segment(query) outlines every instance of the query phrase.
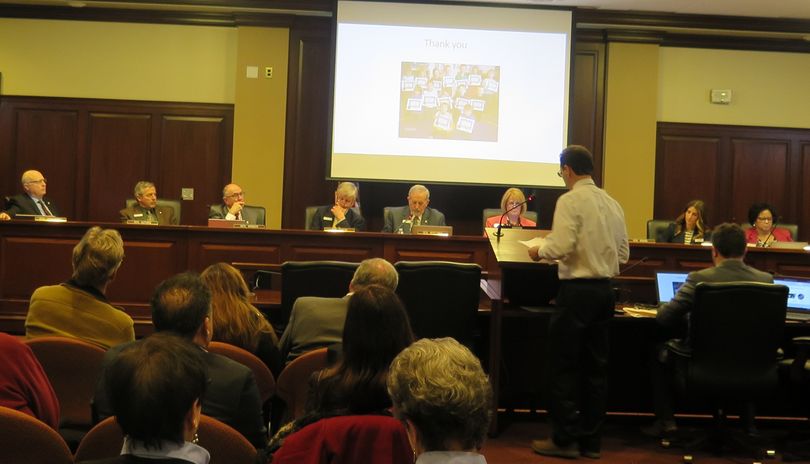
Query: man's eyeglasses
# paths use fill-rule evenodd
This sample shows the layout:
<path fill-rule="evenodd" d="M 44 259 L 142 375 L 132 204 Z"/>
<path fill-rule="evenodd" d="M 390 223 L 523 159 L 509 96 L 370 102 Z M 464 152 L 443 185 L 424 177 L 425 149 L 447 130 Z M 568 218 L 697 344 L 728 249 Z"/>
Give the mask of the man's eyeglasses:
<path fill-rule="evenodd" d="M 45 178 L 41 178 L 43 179 L 27 181 L 26 184 L 46 184 L 47 182 Z"/>
<path fill-rule="evenodd" d="M 245 193 L 245 192 L 241 191 L 243 192 L 236 192 L 229 195 L 228 196 L 228 197 L 233 198 L 244 197 Z"/>

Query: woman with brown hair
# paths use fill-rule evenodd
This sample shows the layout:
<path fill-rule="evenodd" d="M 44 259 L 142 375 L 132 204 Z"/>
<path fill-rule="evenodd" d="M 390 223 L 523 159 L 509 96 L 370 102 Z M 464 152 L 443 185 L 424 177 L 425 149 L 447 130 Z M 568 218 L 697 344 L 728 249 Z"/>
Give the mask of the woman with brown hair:
<path fill-rule="evenodd" d="M 658 237 L 658 242 L 690 244 L 700 243 L 709 236 L 708 229 L 705 223 L 705 206 L 703 200 L 693 200 L 688 203 L 681 214 L 669 226 L 662 235 Z"/>
<path fill-rule="evenodd" d="M 278 340 L 273 328 L 258 309 L 250 303 L 250 292 L 244 279 L 237 269 L 227 263 L 216 263 L 202 271 L 201 278 L 210 291 L 212 296 L 213 334 L 212 340 L 232 344 L 253 353 L 262 360 L 276 377 L 280 374 L 282 366 L 280 354 L 277 347 Z"/>

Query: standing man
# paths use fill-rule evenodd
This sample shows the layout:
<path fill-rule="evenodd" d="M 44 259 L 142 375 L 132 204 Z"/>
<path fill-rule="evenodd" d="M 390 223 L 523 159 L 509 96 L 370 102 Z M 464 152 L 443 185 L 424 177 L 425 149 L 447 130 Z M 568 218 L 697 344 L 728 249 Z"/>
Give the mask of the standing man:
<path fill-rule="evenodd" d="M 121 220 L 123 221 L 132 220 L 156 223 L 160 225 L 177 225 L 178 222 L 176 218 L 174 209 L 168 206 L 157 206 L 156 186 L 151 182 L 147 181 L 139 181 L 134 188 L 134 193 L 137 203 L 130 207 L 120 210 Z"/>
<path fill-rule="evenodd" d="M 424 185 L 416 184 L 410 188 L 407 199 L 409 205 L 397 208 L 390 208 L 385 216 L 385 225 L 381 232 L 391 232 L 410 233 L 413 225 L 433 225 L 442 226 L 446 225 L 444 214 L 437 210 L 428 207 L 430 200 L 430 192 Z"/>
<path fill-rule="evenodd" d="M 314 214 L 311 221 L 310 229 L 315 230 L 322 230 L 326 228 L 351 228 L 357 231 L 366 231 L 365 219 L 354 208 L 357 196 L 357 188 L 355 184 L 351 182 L 341 182 L 338 186 L 335 192 L 335 200 L 334 205 L 328 205 L 319 207 Z"/>
<path fill-rule="evenodd" d="M 246 205 L 245 202 L 245 194 L 242 188 L 236 184 L 232 183 L 227 185 L 223 189 L 223 204 L 219 205 L 211 205 L 209 212 L 209 219 L 244 220 L 249 224 L 258 225 L 266 225 L 265 209 Z"/>
<path fill-rule="evenodd" d="M 47 182 L 43 175 L 38 171 L 34 170 L 29 170 L 22 173 L 21 181 L 24 193 L 13 196 L 9 200 L 6 211 L 0 213 L 0 220 L 8 220 L 14 217 L 18 214 L 23 214 L 49 216 L 59 216 L 59 210 L 50 200 L 45 198 L 47 187 Z"/>
<path fill-rule="evenodd" d="M 629 249 L 623 210 L 617 202 L 595 184 L 592 178 L 593 157 L 585 147 L 573 145 L 563 150 L 560 156 L 560 175 L 569 191 L 559 198 L 556 205 L 551 232 L 540 247 L 529 248 L 529 255 L 534 260 L 558 260 L 560 285 L 557 301 L 558 310 L 552 315 L 549 325 L 548 354 L 550 369 L 549 409 L 553 434 L 549 439 L 532 441 L 532 449 L 538 454 L 570 458 L 581 456 L 596 459 L 600 457 L 601 427 L 606 413 L 607 368 L 609 349 L 609 322 L 613 315 L 615 299 L 610 280 L 620 270 L 619 265 L 628 261 Z"/>

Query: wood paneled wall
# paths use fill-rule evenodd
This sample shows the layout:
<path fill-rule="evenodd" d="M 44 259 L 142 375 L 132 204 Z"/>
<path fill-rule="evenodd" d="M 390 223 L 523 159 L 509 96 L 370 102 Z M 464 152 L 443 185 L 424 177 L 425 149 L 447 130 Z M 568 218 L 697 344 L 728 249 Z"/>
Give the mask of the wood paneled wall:
<path fill-rule="evenodd" d="M 810 188 L 806 188 L 803 179 L 810 179 L 810 130 L 758 127 L 673 123 L 659 122 L 657 131 L 655 198 L 654 218 L 676 218 L 690 199 L 701 199 L 706 202 L 710 225 L 728 221 L 740 223 L 747 222 L 747 212 L 751 204 L 764 201 L 772 204 L 783 222 L 799 224 L 799 239 L 807 241 L 810 236 Z"/>
<path fill-rule="evenodd" d="M 118 212 L 133 195 L 133 185 L 140 180 L 150 180 L 156 184 L 159 198 L 180 199 L 181 188 L 194 188 L 194 200 L 183 201 L 182 222 L 186 224 L 206 224 L 208 204 L 221 202 L 221 187 L 230 180 L 232 155 L 233 105 L 36 97 L 2 96 L 0 100 L 0 167 L 1 193 L 6 196 L 20 191 L 19 178 L 26 169 L 39 169 L 48 180 L 48 194 L 60 207 L 63 214 L 74 220 L 113 222 L 120 220 Z"/>
<path fill-rule="evenodd" d="M 327 168 L 327 141 L 330 112 L 331 22 L 312 20 L 292 26 L 290 38 L 287 127 L 285 157 L 283 228 L 304 228 L 305 207 L 333 202 L 333 194 L 337 182 L 326 180 Z M 605 43 L 582 41 L 576 43 L 573 70 L 572 99 L 569 135 L 570 142 L 585 145 L 593 151 L 596 164 L 596 180 L 601 184 L 602 164 L 602 137 L 604 110 Z M 505 188 L 487 186 L 427 185 L 431 192 L 431 206 L 445 213 L 448 224 L 454 226 L 454 234 L 480 235 L 482 231 L 482 212 L 484 208 L 498 207 Z M 363 213 L 370 231 L 380 231 L 383 226 L 382 210 L 386 206 L 404 205 L 410 184 L 383 182 L 361 182 L 360 196 Z M 537 198 L 531 208 L 538 212 L 540 227 L 550 228 L 554 206 L 565 189 L 539 189 L 534 192 Z M 494 178 L 493 183 L 502 181 Z"/>

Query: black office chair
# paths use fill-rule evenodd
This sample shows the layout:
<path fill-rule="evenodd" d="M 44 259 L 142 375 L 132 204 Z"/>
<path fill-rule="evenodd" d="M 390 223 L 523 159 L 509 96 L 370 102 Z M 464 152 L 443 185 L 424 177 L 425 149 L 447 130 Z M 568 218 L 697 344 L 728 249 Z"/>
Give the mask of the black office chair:
<path fill-rule="evenodd" d="M 315 213 L 320 206 L 307 206 L 305 210 L 305 219 L 304 230 L 313 230 L 311 227 L 312 218 L 314 217 Z"/>
<path fill-rule="evenodd" d="M 161 199 L 157 199 L 157 207 L 163 206 L 172 208 L 174 211 L 176 219 L 178 224 L 182 224 L 181 215 L 182 204 L 180 200 Z M 126 200 L 125 205 L 127 208 L 131 207 L 135 205 L 137 200 L 131 198 Z"/>
<path fill-rule="evenodd" d="M 410 262 L 402 261 L 394 264 L 399 276 L 397 292 L 404 304 L 408 313 L 413 331 L 418 338 L 452 337 L 472 349 L 475 330 L 476 317 L 479 304 L 481 269 L 477 264 L 432 261 Z"/>
<path fill-rule="evenodd" d="M 796 403 L 808 426 L 804 431 L 792 432 L 786 438 L 782 455 L 783 462 L 810 462 L 810 399 L 807 394 L 810 383 L 810 336 L 793 337 L 792 344 L 795 351 L 791 357 L 785 359 L 780 362 L 780 372 L 792 403 Z"/>
<path fill-rule="evenodd" d="M 666 230 L 673 221 L 669 220 L 652 219 L 647 221 L 647 240 L 658 241 L 661 236 Z"/>
<path fill-rule="evenodd" d="M 688 398 L 701 397 L 711 401 L 716 426 L 712 434 L 685 444 L 690 450 L 709 442 L 718 452 L 729 439 L 747 451 L 759 451 L 756 443 L 752 443 L 749 436 L 730 433 L 725 426 L 725 409 L 730 404 L 740 404 L 749 409 L 751 423 L 745 425 L 753 427 L 753 405 L 755 401 L 768 395 L 778 387 L 778 356 L 785 320 L 788 291 L 787 286 L 753 282 L 708 283 L 703 281 L 696 286 L 694 308 L 690 315 L 690 342 L 688 348 L 678 340 L 670 340 L 667 345 L 670 355 L 674 357 L 675 378 L 679 390 Z"/>
<path fill-rule="evenodd" d="M 281 267 L 281 319 L 279 323 L 286 327 L 294 303 L 297 298 L 302 296 L 341 297 L 347 294 L 350 283 L 359 263 L 336 261 L 313 261 L 299 262 L 289 261 L 283 263 Z"/>

